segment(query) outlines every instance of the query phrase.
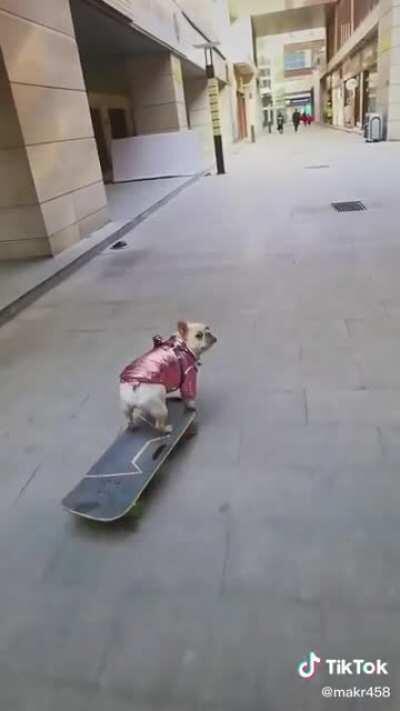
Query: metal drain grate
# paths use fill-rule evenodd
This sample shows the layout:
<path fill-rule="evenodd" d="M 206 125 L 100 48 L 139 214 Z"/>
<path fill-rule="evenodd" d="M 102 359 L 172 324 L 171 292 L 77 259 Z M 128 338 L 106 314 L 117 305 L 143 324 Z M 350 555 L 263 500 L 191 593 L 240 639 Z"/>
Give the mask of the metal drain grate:
<path fill-rule="evenodd" d="M 331 167 L 327 164 L 321 164 L 319 165 L 309 165 L 305 166 L 305 169 L 308 170 L 316 170 L 327 169 Z"/>
<path fill-rule="evenodd" d="M 349 202 L 338 202 L 332 203 L 332 207 L 338 212 L 346 212 L 363 211 L 367 209 L 365 205 L 360 201 L 353 201 Z"/>

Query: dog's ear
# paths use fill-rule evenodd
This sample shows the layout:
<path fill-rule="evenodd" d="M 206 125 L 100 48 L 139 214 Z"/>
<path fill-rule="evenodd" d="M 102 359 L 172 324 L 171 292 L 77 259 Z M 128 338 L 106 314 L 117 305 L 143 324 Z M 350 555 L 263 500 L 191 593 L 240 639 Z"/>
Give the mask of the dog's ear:
<path fill-rule="evenodd" d="M 185 338 L 187 336 L 188 332 L 188 325 L 186 321 L 178 321 L 177 326 L 178 332 L 182 338 Z"/>

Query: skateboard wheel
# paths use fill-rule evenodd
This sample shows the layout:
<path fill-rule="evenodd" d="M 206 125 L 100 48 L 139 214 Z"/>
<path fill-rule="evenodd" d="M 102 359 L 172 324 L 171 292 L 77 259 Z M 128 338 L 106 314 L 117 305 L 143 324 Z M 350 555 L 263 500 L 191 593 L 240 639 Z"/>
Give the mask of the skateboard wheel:
<path fill-rule="evenodd" d="M 198 433 L 198 423 L 193 421 L 186 431 L 184 435 L 184 439 L 189 439 L 197 435 Z"/>

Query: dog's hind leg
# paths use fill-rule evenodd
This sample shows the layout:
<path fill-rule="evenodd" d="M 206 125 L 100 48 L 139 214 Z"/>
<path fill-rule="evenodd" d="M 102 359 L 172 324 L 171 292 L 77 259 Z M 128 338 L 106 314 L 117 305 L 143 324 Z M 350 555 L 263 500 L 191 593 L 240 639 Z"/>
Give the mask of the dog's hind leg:
<path fill-rule="evenodd" d="M 121 407 L 122 411 L 126 418 L 128 422 L 128 428 L 133 429 L 138 425 L 140 412 L 137 407 L 135 403 L 135 399 L 131 388 L 125 384 L 122 384 L 120 388 L 120 399 Z"/>
<path fill-rule="evenodd" d="M 168 422 L 168 411 L 166 407 L 165 409 L 165 413 L 156 415 L 155 418 L 155 428 L 159 431 L 163 433 L 170 433 L 174 430 L 172 426 L 167 424 Z"/>
<path fill-rule="evenodd" d="M 149 415 L 151 417 L 155 427 L 159 432 L 166 433 L 172 432 L 172 427 L 168 423 L 168 410 L 166 402 L 166 389 L 163 385 L 155 384 L 143 384 L 137 392 L 138 398 L 136 402 L 146 420 Z"/>
<path fill-rule="evenodd" d="M 128 423 L 129 429 L 133 430 L 136 429 L 144 418 L 142 416 L 141 411 L 138 407 L 133 407 L 130 411 L 127 416 L 128 418 Z"/>
<path fill-rule="evenodd" d="M 163 402 L 159 401 L 156 403 L 152 403 L 151 411 L 149 409 L 149 414 L 154 418 L 155 424 L 155 428 L 159 431 L 163 433 L 170 433 L 173 431 L 173 427 L 170 425 L 168 425 L 168 410 L 167 405 Z"/>

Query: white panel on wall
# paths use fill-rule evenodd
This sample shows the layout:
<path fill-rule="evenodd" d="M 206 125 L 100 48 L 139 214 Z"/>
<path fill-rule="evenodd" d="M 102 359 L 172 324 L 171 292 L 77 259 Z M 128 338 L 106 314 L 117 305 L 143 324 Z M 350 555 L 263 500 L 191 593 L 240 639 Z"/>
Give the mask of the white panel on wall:
<path fill-rule="evenodd" d="M 114 182 L 119 182 L 152 178 L 186 176 L 197 174 L 206 168 L 201 156 L 200 140 L 196 132 L 188 130 L 121 139 L 112 141 L 112 156 L 114 176 Z"/>

